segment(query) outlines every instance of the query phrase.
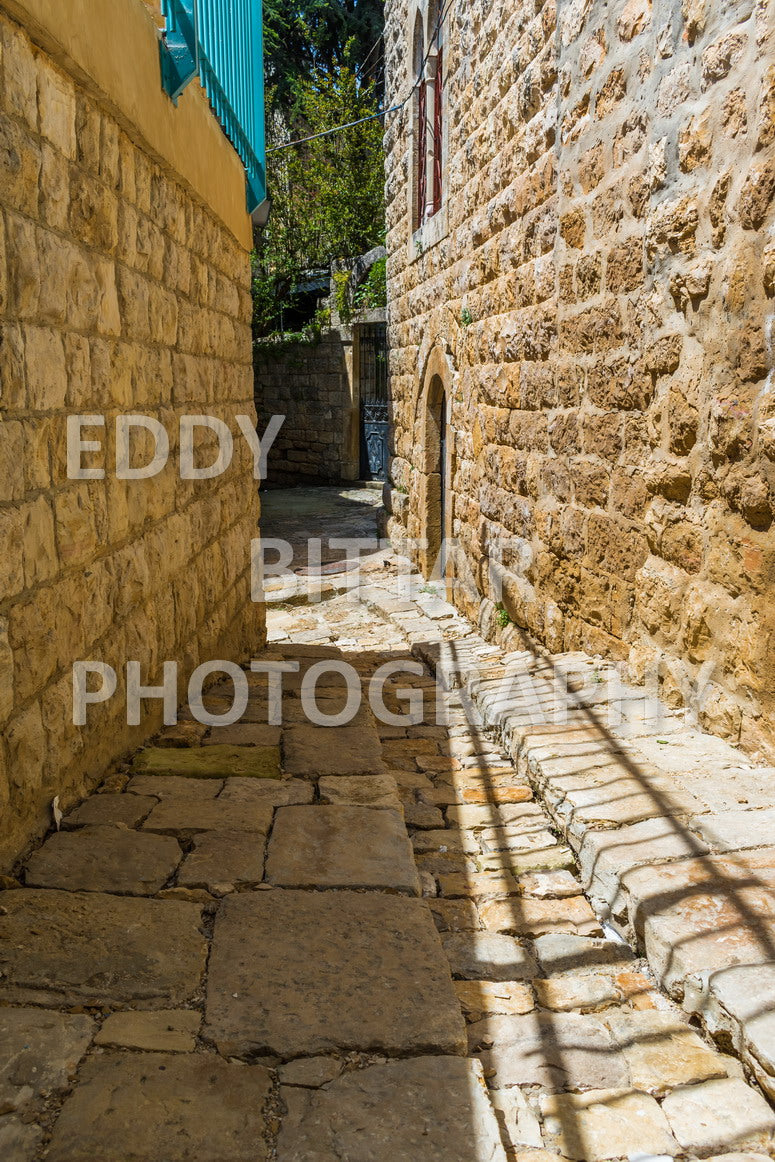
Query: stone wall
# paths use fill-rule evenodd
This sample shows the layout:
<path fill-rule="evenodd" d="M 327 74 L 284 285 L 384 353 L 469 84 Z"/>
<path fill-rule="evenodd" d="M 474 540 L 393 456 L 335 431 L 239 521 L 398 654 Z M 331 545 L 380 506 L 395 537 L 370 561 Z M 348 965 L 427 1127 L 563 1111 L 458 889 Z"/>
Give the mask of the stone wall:
<path fill-rule="evenodd" d="M 273 415 L 284 415 L 284 422 L 269 452 L 267 485 L 278 486 L 318 482 L 329 483 L 358 478 L 357 442 L 357 417 L 352 394 L 352 333 L 347 327 L 325 330 L 319 341 L 266 343 L 259 347 L 255 356 L 255 385 L 259 430 L 263 430 Z"/>
<path fill-rule="evenodd" d="M 191 94 L 180 127 L 204 126 L 185 147 L 208 154 L 222 176 L 224 205 L 242 203 L 237 233 L 149 148 L 138 130 L 89 76 L 85 60 L 76 68 L 60 44 L 54 57 L 39 46 L 45 31 L 35 24 L 36 42 L 16 23 L 0 14 L 2 57 L 0 84 L 0 567 L 0 861 L 7 866 L 28 838 L 47 827 L 56 794 L 64 808 L 93 783 L 107 763 L 159 727 L 160 702 L 146 702 L 141 726 L 126 726 L 125 661 L 139 660 L 144 684 L 159 684 L 164 660 L 178 661 L 180 694 L 193 667 L 205 658 L 245 657 L 263 641 L 263 610 L 250 602 L 250 540 L 256 531 L 258 508 L 251 456 L 244 438 L 236 436 L 233 466 L 217 479 L 186 481 L 178 473 L 178 422 L 182 413 L 215 413 L 236 431 L 235 414 L 253 415 L 250 328 L 249 224 L 244 206 L 244 182 L 236 155 L 198 96 Z M 168 466 L 150 480 L 115 479 L 115 418 L 126 413 L 142 413 L 159 419 L 171 437 Z M 159 89 L 157 41 L 148 11 L 138 0 L 122 0 L 115 10 L 126 37 L 121 51 L 143 60 L 158 87 L 138 94 L 137 108 L 157 100 L 163 118 L 174 108 Z M 72 662 L 93 659 L 109 663 L 118 673 L 118 689 L 111 701 L 90 708 L 86 728 L 72 725 Z M 66 418 L 77 413 L 103 413 L 106 427 L 85 430 L 82 438 L 103 440 L 104 453 L 86 454 L 85 463 L 106 468 L 103 479 L 69 480 L 66 468 Z M 76 47 L 96 52 L 87 20 L 72 28 Z M 148 445 L 137 447 L 136 465 L 149 461 Z M 140 29 L 140 41 L 126 38 L 129 25 Z"/>
<path fill-rule="evenodd" d="M 446 147 L 444 213 L 412 237 L 412 106 L 386 120 L 391 394 L 396 418 L 390 527 L 395 540 L 428 535 L 438 483 L 429 410 L 442 383 L 449 409 L 447 530 L 458 544 L 449 572 L 467 583 L 455 599 L 490 632 L 507 616 L 555 650 L 581 649 L 622 660 L 638 680 L 658 670 L 663 695 L 675 705 L 694 701 L 705 726 L 750 748 L 775 755 L 775 535 L 775 398 L 771 389 L 775 248 L 772 244 L 775 119 L 772 10 L 763 0 L 655 0 L 498 1 L 477 0 L 445 19 Z M 414 13 L 404 0 L 388 0 L 386 33 L 389 105 L 408 92 Z"/>

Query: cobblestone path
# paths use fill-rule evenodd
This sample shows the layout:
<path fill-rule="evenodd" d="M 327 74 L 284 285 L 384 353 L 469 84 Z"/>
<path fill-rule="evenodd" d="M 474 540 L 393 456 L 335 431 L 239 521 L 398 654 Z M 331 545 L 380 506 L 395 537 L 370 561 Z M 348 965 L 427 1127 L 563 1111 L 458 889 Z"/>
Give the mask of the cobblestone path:
<path fill-rule="evenodd" d="M 550 817 L 458 690 L 442 694 L 410 652 L 414 608 L 407 604 L 394 624 L 344 594 L 309 609 L 274 613 L 268 659 L 300 661 L 300 672 L 285 674 L 281 726 L 271 725 L 268 677 L 251 673 L 248 705 L 238 726 L 204 728 L 188 714 L 71 812 L 0 895 L 0 1152 L 3 1162 L 421 1162 L 554 1162 L 558 1159 L 728 1158 L 728 1162 L 775 1157 L 773 1111 L 733 1057 L 717 1051 L 655 987 L 643 962 L 599 920 L 581 889 L 571 849 L 559 840 Z M 404 668 L 386 682 L 385 707 L 395 717 L 407 711 L 406 691 L 423 700 L 422 720 L 412 725 L 380 722 L 366 697 L 348 725 L 318 726 L 307 721 L 300 694 L 316 675 L 319 712 L 334 715 L 347 703 L 342 677 L 320 662 L 355 666 L 365 694 L 376 671 L 387 663 Z M 211 691 L 205 702 L 214 715 L 231 705 L 231 687 Z"/>

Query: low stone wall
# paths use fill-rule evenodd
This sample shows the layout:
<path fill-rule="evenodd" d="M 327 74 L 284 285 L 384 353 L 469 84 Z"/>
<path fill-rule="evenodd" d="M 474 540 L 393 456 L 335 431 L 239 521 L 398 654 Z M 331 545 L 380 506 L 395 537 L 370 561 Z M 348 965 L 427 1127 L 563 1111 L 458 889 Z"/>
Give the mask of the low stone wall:
<path fill-rule="evenodd" d="M 234 152 L 209 113 L 202 136 L 195 133 L 199 97 L 190 96 L 187 150 L 204 152 L 222 176 L 224 205 L 243 205 L 234 230 L 148 148 L 139 131 L 63 48 L 54 60 L 37 42 L 48 38 L 35 24 L 36 44 L 19 25 L 0 13 L 3 76 L 0 85 L 0 405 L 0 729 L 0 863 L 7 866 L 29 838 L 47 827 L 55 795 L 65 807 L 88 788 L 106 764 L 153 732 L 161 722 L 161 702 L 146 701 L 140 726 L 126 725 L 125 663 L 139 660 L 143 685 L 160 684 L 164 660 L 178 661 L 180 694 L 193 667 L 207 658 L 246 655 L 263 641 L 263 609 L 250 603 L 250 540 L 257 530 L 257 486 L 246 441 L 238 434 L 230 470 L 210 480 L 181 480 L 178 470 L 178 419 L 185 413 L 217 414 L 236 432 L 235 414 L 254 415 L 251 374 L 249 228 L 244 206 L 244 180 Z M 117 480 L 115 419 L 128 412 L 153 416 L 169 434 L 170 456 L 165 468 L 151 479 Z M 116 669 L 118 689 L 110 701 L 90 707 L 86 727 L 72 725 L 72 664 L 96 659 Z M 106 424 L 83 431 L 83 439 L 100 439 L 104 451 L 84 454 L 84 464 L 105 468 L 103 477 L 68 479 L 65 444 L 68 415 L 103 414 Z M 121 51 L 141 57 L 158 82 L 158 47 L 150 14 L 139 0 L 116 0 L 123 35 L 139 27 L 139 41 L 127 40 Z M 88 20 L 73 28 L 75 47 L 95 48 Z M 138 103 L 167 100 L 159 89 L 138 95 Z M 150 460 L 150 449 L 137 447 L 137 465 Z"/>
<path fill-rule="evenodd" d="M 358 479 L 357 411 L 352 397 L 352 336 L 349 329 L 342 327 L 325 331 L 318 342 L 281 342 L 261 345 L 255 356 L 255 387 L 259 429 L 263 429 L 273 415 L 284 415 L 284 422 L 269 452 L 267 485 L 271 486 L 318 482 L 334 482 Z"/>
<path fill-rule="evenodd" d="M 442 211 L 415 232 L 412 177 L 416 164 L 412 103 L 386 120 L 389 322 L 395 435 L 390 530 L 397 544 L 407 537 L 434 537 L 441 479 L 447 484 L 445 532 L 459 545 L 450 570 L 467 585 L 455 598 L 473 619 L 495 608 L 555 651 L 580 649 L 622 660 L 636 680 L 658 671 L 663 696 L 673 705 L 695 701 L 704 726 L 747 747 L 775 756 L 775 468 L 773 370 L 775 76 L 772 14 L 766 4 L 736 0 L 729 3 L 578 0 L 488 3 L 476 0 L 444 29 L 444 195 Z M 410 89 L 416 3 L 389 0 L 386 11 L 387 104 L 393 105 Z M 432 409 L 443 396 L 447 410 L 447 461 L 439 468 Z M 503 551 L 498 570 L 488 569 L 488 558 Z"/>

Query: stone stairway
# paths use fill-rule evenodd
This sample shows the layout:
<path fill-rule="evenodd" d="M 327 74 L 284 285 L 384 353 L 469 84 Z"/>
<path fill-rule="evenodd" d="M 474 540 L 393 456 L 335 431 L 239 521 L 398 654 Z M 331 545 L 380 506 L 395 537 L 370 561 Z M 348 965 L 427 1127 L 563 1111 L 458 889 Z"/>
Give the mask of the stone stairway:
<path fill-rule="evenodd" d="M 537 649 L 500 649 L 477 634 L 469 622 L 418 578 L 411 580 L 411 596 L 398 598 L 396 575 L 386 574 L 381 584 L 371 583 L 357 591 L 361 600 L 407 634 L 415 652 L 446 687 L 463 689 L 466 701 L 545 804 L 553 824 L 579 859 L 581 879 L 598 913 L 646 956 L 661 985 L 723 1045 L 734 1050 L 771 1101 L 775 1098 L 775 769 L 758 765 L 729 744 L 694 727 L 685 711 L 671 710 L 642 688 L 625 684 L 613 664 L 579 653 L 553 654 Z"/>

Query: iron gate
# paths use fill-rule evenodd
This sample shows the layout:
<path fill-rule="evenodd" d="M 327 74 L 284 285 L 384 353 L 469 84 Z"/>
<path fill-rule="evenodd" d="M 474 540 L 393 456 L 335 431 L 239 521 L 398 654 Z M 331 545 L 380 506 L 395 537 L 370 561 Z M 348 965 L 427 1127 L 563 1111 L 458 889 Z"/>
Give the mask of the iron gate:
<path fill-rule="evenodd" d="M 358 331 L 360 396 L 360 419 L 361 479 L 385 480 L 387 475 L 388 455 L 388 434 L 387 331 L 385 322 L 359 325 Z"/>

